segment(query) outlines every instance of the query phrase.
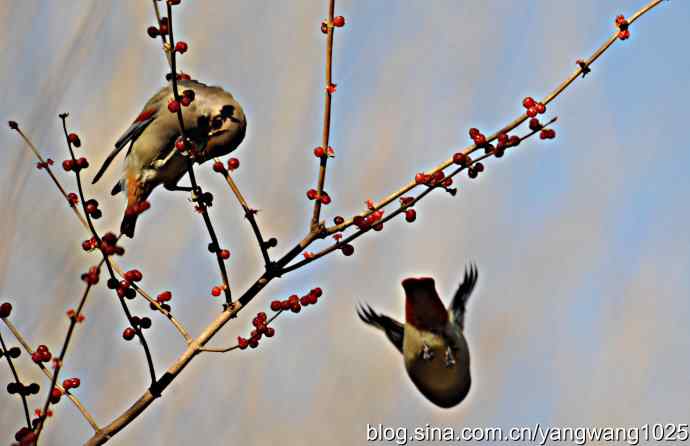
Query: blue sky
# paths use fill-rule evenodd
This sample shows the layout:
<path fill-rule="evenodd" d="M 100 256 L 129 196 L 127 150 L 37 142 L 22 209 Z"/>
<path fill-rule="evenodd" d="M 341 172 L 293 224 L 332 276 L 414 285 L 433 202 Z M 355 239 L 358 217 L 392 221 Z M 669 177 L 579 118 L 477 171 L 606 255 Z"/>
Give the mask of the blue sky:
<path fill-rule="evenodd" d="M 214 343 L 224 345 L 250 329 L 250 315 L 267 308 L 270 300 L 321 285 L 326 295 L 320 304 L 276 321 L 277 335 L 255 351 L 199 357 L 144 415 L 109 443 L 119 446 L 147 441 L 150 445 L 235 442 L 254 446 L 280 440 L 286 444 L 364 444 L 366 423 L 413 427 L 425 423 L 461 427 L 534 425 L 632 426 L 648 422 L 687 422 L 690 416 L 686 398 L 690 384 L 690 299 L 690 218 L 685 199 L 690 191 L 686 114 L 690 98 L 690 60 L 685 56 L 690 9 L 686 1 L 666 2 L 633 25 L 631 39 L 617 43 L 593 67 L 593 72 L 550 105 L 547 114 L 559 116 L 555 141 L 532 140 L 500 159 L 490 159 L 478 181 L 462 178 L 457 198 L 436 192 L 416 206 L 419 219 L 412 225 L 397 220 L 358 241 L 353 258 L 335 255 L 276 281 Z M 329 166 L 327 189 L 334 200 L 325 217 L 354 215 L 368 198 L 379 199 L 468 144 L 467 129 L 475 126 L 489 133 L 520 114 L 523 96 L 544 97 L 611 34 L 616 14 L 629 15 L 645 3 L 640 0 L 612 2 L 493 1 L 373 2 L 337 1 L 337 12 L 347 17 L 347 26 L 336 32 L 332 144 L 338 155 Z M 311 151 L 320 141 L 324 39 L 318 27 L 326 12 L 325 1 L 208 1 L 183 3 L 175 20 L 177 36 L 191 45 L 179 63 L 196 78 L 227 88 L 244 107 L 249 123 L 248 137 L 236 153 L 242 164 L 236 178 L 249 202 L 262 210 L 258 219 L 267 235 L 279 238 L 279 253 L 304 236 L 311 213 L 303 193 L 315 183 L 317 166 Z M 60 161 L 66 156 L 57 114 L 66 110 L 93 166 L 98 165 L 150 95 L 162 85 L 166 65 L 158 44 L 145 35 L 154 15 L 148 2 L 100 2 L 80 0 L 68 4 L 3 1 L 0 10 L 2 120 L 17 119 L 47 157 Z M 13 132 L 0 132 L 0 194 L 5 211 L 0 216 L 0 301 L 13 301 L 17 326 L 33 341 L 57 349 L 67 325 L 62 316 L 82 292 L 79 276 L 95 259 L 78 249 L 86 235 Z M 469 305 L 467 331 L 472 357 L 473 388 L 467 401 L 453 410 L 439 410 L 417 394 L 392 346 L 355 317 L 355 303 L 363 301 L 395 317 L 403 316 L 402 279 L 411 275 L 432 275 L 443 298 L 449 299 L 470 260 L 479 265 L 479 286 Z M 182 196 L 157 190 L 122 263 L 145 271 L 144 287 L 153 292 L 173 290 L 173 310 L 197 334 L 219 311 L 207 293 L 218 277 L 200 220 Z M 147 387 L 141 349 L 119 338 L 126 323 L 110 293 L 101 288 L 92 295 L 67 360 L 65 374 L 82 378 L 79 395 L 103 425 L 119 414 Z M 212 212 L 222 240 L 233 251 L 229 272 L 238 292 L 256 280 L 262 264 L 249 228 L 229 191 L 207 167 L 200 168 L 199 180 L 217 196 Z M 63 401 L 46 431 L 44 445 L 74 444 L 89 437 L 89 426 Z M 155 317 L 150 342 L 160 371 L 177 358 L 184 346 L 164 320 Z M 105 210 L 98 229 L 108 230 L 118 225 L 124 203 L 108 195 L 120 163 L 90 192 Z M 5 394 L 0 405 L 0 432 L 14 431 L 22 421 L 18 403 Z M 26 378 L 42 379 L 27 358 L 19 363 Z M 10 372 L 2 366 L 0 380 L 7 382 Z"/>

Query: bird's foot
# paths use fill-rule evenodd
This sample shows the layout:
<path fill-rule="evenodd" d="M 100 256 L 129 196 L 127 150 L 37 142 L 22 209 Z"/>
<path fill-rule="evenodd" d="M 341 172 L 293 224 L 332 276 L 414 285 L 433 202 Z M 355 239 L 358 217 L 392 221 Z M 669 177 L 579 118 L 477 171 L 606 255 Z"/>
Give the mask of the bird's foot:
<path fill-rule="evenodd" d="M 434 356 L 434 354 L 431 348 L 425 343 L 424 342 L 420 356 L 423 360 L 428 361 L 432 360 Z"/>
<path fill-rule="evenodd" d="M 451 368 L 455 365 L 456 361 L 453 357 L 451 347 L 447 347 L 445 354 L 445 365 L 447 368 Z"/>

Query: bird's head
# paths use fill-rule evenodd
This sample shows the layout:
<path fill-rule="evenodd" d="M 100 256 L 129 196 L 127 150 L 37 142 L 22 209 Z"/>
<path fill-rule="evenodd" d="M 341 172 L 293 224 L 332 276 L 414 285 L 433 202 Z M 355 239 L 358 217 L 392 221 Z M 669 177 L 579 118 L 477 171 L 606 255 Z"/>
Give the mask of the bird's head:
<path fill-rule="evenodd" d="M 402 281 L 402 285 L 404 289 L 406 297 L 405 314 L 406 318 L 406 322 L 418 329 L 428 331 L 440 331 L 448 323 L 448 313 L 435 289 L 434 278 L 424 277 L 422 278 L 408 278 Z"/>

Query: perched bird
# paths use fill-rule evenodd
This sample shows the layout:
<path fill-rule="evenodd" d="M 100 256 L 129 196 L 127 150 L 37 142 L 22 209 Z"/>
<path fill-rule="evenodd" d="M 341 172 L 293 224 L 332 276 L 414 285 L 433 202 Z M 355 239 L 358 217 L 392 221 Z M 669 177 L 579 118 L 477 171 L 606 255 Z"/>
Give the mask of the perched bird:
<path fill-rule="evenodd" d="M 464 279 L 455 294 L 448 309 L 445 308 L 435 288 L 434 279 L 426 277 L 422 278 L 407 278 L 401 282 L 406 296 L 404 325 L 390 317 L 377 313 L 367 305 L 358 307 L 358 314 L 362 321 L 383 331 L 388 338 L 403 355 L 404 363 L 409 376 L 420 392 L 433 403 L 444 408 L 450 408 L 460 403 L 469 392 L 471 385 L 469 350 L 463 332 L 467 300 L 475 287 L 478 275 L 476 267 L 472 264 L 465 272 Z"/>
<path fill-rule="evenodd" d="M 172 112 L 179 103 L 169 107 L 169 102 L 175 99 L 170 84 L 156 93 L 146 104 L 140 114 L 115 144 L 115 148 L 107 157 L 91 183 L 97 183 L 113 160 L 125 146 L 129 146 L 125 159 L 123 176 L 112 190 L 112 196 L 125 190 L 127 197 L 127 206 L 121 226 L 121 233 L 133 238 L 139 207 L 147 198 L 155 187 L 161 184 L 168 190 L 187 190 L 176 185 L 187 170 L 187 158 L 176 147 L 176 143 L 181 134 L 177 113 Z M 206 85 L 193 80 L 180 80 L 178 84 L 178 91 L 185 98 L 181 107 L 186 136 L 197 152 L 193 158 L 195 162 L 202 163 L 212 158 L 228 154 L 239 146 L 246 134 L 246 119 L 242 108 L 232 95 L 219 87 Z"/>

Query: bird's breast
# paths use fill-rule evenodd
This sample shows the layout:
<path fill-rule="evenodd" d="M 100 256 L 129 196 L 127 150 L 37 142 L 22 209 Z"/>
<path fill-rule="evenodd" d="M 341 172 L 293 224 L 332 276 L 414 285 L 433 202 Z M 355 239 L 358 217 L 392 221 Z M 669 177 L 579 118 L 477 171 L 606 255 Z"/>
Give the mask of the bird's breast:
<path fill-rule="evenodd" d="M 441 407 L 450 407 L 454 406 L 463 400 L 469 391 L 471 384 L 471 379 L 469 365 L 469 351 L 464 336 L 459 332 L 452 340 L 453 346 L 448 351 L 449 343 L 445 337 L 429 332 L 419 330 L 410 324 L 406 324 L 404 333 L 403 346 L 404 361 L 408 374 L 415 385 L 423 395 L 433 403 Z M 451 358 L 446 358 L 449 353 Z"/>

